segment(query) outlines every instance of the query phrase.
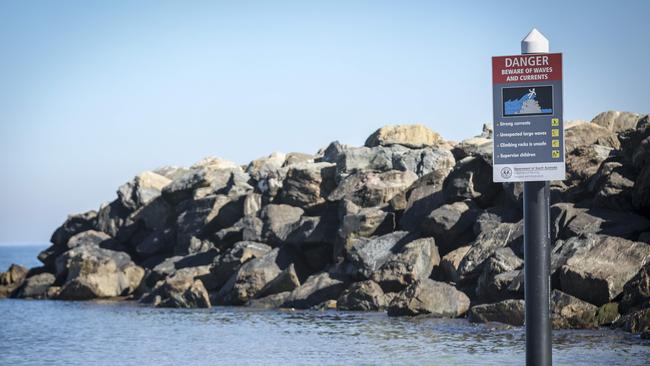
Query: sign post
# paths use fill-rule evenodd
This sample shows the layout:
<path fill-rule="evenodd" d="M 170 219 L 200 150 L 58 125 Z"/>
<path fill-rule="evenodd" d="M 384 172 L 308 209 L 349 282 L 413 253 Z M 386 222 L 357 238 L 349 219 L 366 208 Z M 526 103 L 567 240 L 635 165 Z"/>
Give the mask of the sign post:
<path fill-rule="evenodd" d="M 494 111 L 493 182 L 524 182 L 523 202 L 524 222 L 526 361 L 527 365 L 552 365 L 552 347 L 550 315 L 550 256 L 551 248 L 549 218 L 549 180 L 565 180 L 565 161 L 563 119 L 562 76 L 562 54 L 549 54 L 549 41 L 535 28 L 521 42 L 521 55 L 493 57 L 493 95 Z"/>

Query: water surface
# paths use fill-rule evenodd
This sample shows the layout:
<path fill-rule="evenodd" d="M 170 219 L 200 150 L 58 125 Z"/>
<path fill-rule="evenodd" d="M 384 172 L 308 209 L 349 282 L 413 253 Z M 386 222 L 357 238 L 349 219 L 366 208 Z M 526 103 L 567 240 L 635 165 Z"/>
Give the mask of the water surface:
<path fill-rule="evenodd" d="M 428 318 L 389 318 L 382 313 L 259 310 L 221 307 L 206 310 L 154 309 L 132 303 L 13 300 L 0 300 L 0 365 L 294 365 L 385 365 L 396 364 L 419 365 L 522 365 L 524 361 L 524 346 L 523 329 L 469 324 L 464 320 L 443 320 Z M 594 331 L 554 331 L 554 364 L 559 365 L 650 365 L 650 342 L 621 331 L 598 330 Z M 29 250 L 23 250 L 20 255 L 14 252 L 14 260 L 28 254 Z M 0 247 L 0 259 L 9 250 Z M 31 250 L 37 253 L 42 247 Z"/>

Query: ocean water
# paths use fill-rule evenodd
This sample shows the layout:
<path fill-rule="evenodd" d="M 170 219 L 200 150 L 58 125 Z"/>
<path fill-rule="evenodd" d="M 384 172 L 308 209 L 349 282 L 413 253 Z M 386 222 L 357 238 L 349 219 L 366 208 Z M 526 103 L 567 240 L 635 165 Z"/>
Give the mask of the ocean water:
<path fill-rule="evenodd" d="M 43 301 L 0 299 L 0 365 L 333 365 L 524 365 L 524 334 L 522 328 L 512 328 L 495 325 L 475 325 L 461 319 L 442 320 L 423 317 L 411 318 L 389 318 L 385 314 L 326 311 L 288 311 L 217 307 L 205 310 L 154 309 L 132 303 Z M 650 365 L 650 342 L 620 331 L 598 330 L 594 331 L 554 331 L 554 365 Z M 0 247 L 0 264 L 4 270 L 10 262 L 36 266 L 35 257 L 41 247 Z"/>

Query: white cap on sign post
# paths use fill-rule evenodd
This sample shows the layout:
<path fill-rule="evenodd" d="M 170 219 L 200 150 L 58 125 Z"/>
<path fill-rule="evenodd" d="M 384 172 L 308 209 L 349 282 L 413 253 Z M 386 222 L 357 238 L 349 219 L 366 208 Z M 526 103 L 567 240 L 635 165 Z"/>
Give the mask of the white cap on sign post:
<path fill-rule="evenodd" d="M 549 53 L 549 42 L 547 38 L 540 32 L 534 27 L 525 38 L 521 42 L 521 54 L 542 53 Z"/>

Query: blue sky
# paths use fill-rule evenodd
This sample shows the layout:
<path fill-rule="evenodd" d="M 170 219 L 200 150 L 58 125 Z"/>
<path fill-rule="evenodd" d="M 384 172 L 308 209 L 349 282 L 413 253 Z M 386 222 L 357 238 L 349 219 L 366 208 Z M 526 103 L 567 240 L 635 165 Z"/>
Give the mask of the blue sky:
<path fill-rule="evenodd" d="M 291 2 L 41 1 L 0 1 L 0 236 L 0 243 L 44 242 L 69 213 L 98 208 L 100 203 L 114 199 L 116 188 L 140 171 L 168 164 L 188 165 L 210 154 L 243 163 L 275 151 L 314 152 L 334 140 L 359 145 L 380 125 L 421 122 L 450 139 L 459 140 L 477 134 L 491 117 L 490 56 L 520 53 L 519 42 L 532 27 L 537 27 L 551 40 L 551 51 L 564 53 L 565 119 L 591 119 L 596 113 L 611 109 L 650 113 L 648 61 L 650 57 L 650 29 L 647 25 L 650 1 L 544 1 L 525 6 L 514 2 L 395 2 L 365 1 Z"/>

